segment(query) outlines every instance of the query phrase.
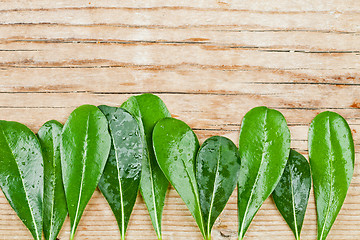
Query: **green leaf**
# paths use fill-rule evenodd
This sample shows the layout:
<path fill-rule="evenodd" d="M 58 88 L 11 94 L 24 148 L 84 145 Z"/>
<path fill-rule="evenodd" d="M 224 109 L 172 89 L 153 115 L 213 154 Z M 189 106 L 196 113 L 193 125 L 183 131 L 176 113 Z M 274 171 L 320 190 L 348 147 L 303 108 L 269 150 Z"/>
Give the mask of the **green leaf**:
<path fill-rule="evenodd" d="M 70 115 L 63 128 L 61 139 L 61 164 L 66 198 L 71 225 L 70 240 L 74 239 L 75 232 L 81 217 L 86 206 L 97 186 L 108 157 L 111 144 L 111 139 L 108 130 L 108 126 L 107 119 L 99 109 L 92 105 L 83 105 L 74 110 Z"/>
<path fill-rule="evenodd" d="M 319 114 L 313 120 L 310 126 L 309 133 L 309 157 L 311 168 L 317 212 L 318 232 L 318 240 L 322 240 L 326 238 L 343 204 L 353 175 L 355 154 L 353 141 L 351 131 L 345 119 L 336 113 L 327 111 Z"/>
<path fill-rule="evenodd" d="M 44 188 L 43 211 L 43 226 L 44 236 L 46 240 L 56 240 L 59 233 L 68 213 L 67 208 L 64 188 L 62 178 L 60 152 L 60 144 L 61 134 L 63 126 L 59 122 L 52 120 L 45 123 L 38 132 L 38 136 L 42 150 L 44 162 Z"/>
<path fill-rule="evenodd" d="M 224 208 L 228 200 L 235 189 L 240 168 L 240 159 L 238 150 L 234 143 L 226 137 L 215 136 L 207 139 L 203 144 L 198 152 L 196 160 L 195 171 L 196 180 L 199 192 L 199 199 L 205 226 L 206 235 L 205 239 L 211 239 L 211 230 L 214 223 Z"/>
<path fill-rule="evenodd" d="M 290 133 L 285 119 L 281 113 L 275 110 L 264 107 L 256 107 L 249 111 L 244 117 L 242 123 L 240 132 L 239 149 L 241 161 L 241 165 L 238 184 L 238 197 L 239 239 L 243 239 L 244 236 L 253 218 L 260 207 L 273 191 L 281 177 L 288 159 L 290 150 Z"/>
<path fill-rule="evenodd" d="M 291 150 L 289 158 L 283 174 L 277 186 L 272 194 L 275 203 L 278 209 L 293 232 L 297 240 L 300 240 L 300 235 L 304 219 L 309 197 L 311 186 L 311 175 L 309 163 L 304 156 L 294 150 Z"/>
<path fill-rule="evenodd" d="M 195 174 L 195 161 L 199 146 L 198 138 L 187 124 L 181 121 L 173 118 L 164 118 L 157 123 L 153 132 L 153 139 L 155 155 L 161 169 L 164 173 L 166 177 L 178 193 L 185 203 L 196 221 L 204 238 L 206 237 L 205 226 L 201 210 L 198 189 Z"/>
<path fill-rule="evenodd" d="M 151 94 L 142 94 L 142 95 L 130 97 L 130 98 L 120 106 L 130 112 L 137 120 L 139 122 L 141 134 L 145 139 L 146 145 L 145 157 L 142 166 L 142 172 L 140 186 L 140 190 L 150 215 L 154 228 L 159 239 L 161 239 L 161 225 L 162 213 L 166 194 L 169 183 L 159 167 L 154 155 L 153 149 L 152 136 L 153 129 L 156 123 L 161 119 L 165 117 L 170 117 L 171 115 L 163 102 L 159 97 Z"/>
<path fill-rule="evenodd" d="M 139 126 L 135 118 L 128 112 L 121 108 L 113 107 L 103 105 L 98 107 L 105 115 L 109 124 L 109 129 L 112 140 L 111 150 L 102 176 L 98 185 L 100 190 L 108 202 L 116 218 L 121 234 L 121 239 L 125 239 L 125 235 L 130 216 L 136 200 L 140 182 L 142 161 L 144 156 L 144 145 Z"/>
<path fill-rule="evenodd" d="M 3 192 L 8 201 L 19 217 L 30 231 L 35 240 L 41 240 L 42 230 L 42 210 L 43 188 L 43 161 L 40 144 L 34 133 L 24 125 L 16 122 L 6 121 L 0 120 L 0 185 Z"/>

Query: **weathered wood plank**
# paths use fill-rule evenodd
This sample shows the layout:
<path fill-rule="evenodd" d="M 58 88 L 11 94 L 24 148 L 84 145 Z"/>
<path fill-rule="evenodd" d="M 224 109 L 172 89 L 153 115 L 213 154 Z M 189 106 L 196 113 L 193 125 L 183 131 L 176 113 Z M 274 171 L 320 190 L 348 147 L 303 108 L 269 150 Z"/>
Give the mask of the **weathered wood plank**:
<path fill-rule="evenodd" d="M 359 70 L 355 69 L 337 70 L 312 70 L 308 69 L 292 70 L 285 70 L 247 66 L 242 68 L 236 66 L 207 68 L 203 67 L 185 65 L 183 66 L 175 66 L 171 69 L 167 69 L 154 66 L 135 67 L 111 68 L 21 68 L 9 68 L 1 70 L 2 81 L 0 82 L 1 92 L 11 91 L 12 92 L 28 92 L 91 91 L 114 92 L 114 81 L 119 91 L 127 92 L 158 91 L 190 90 L 194 91 L 194 87 L 202 92 L 218 91 L 216 92 L 237 90 L 245 84 L 265 84 L 274 85 L 281 84 L 298 86 L 299 85 L 337 85 L 341 87 L 356 85 L 360 85 L 360 77 Z M 103 84 L 97 84 L 100 78 Z M 37 76 L 30 79 L 29 76 Z M 227 84 L 222 84 L 225 80 Z M 261 85 L 257 87 L 265 87 Z M 143 86 L 147 86 L 145 90 Z M 165 82 L 169 84 L 162 84 Z"/>
<path fill-rule="evenodd" d="M 358 22 L 360 18 L 360 12 L 356 11 L 347 12 L 319 11 L 290 12 L 229 10 L 221 8 L 168 7 L 140 8 L 106 7 L 91 8 L 75 7 L 55 8 L 51 9 L 41 8 L 35 10 L 29 9 L 17 10 L 13 11 L 9 10 L 0 11 L 0 24 L 49 24 L 56 25 L 60 24 L 71 25 L 80 25 L 84 26 L 93 25 L 116 25 L 134 27 L 145 26 L 150 27 L 173 28 L 186 28 L 186 29 L 207 27 L 218 28 L 237 29 L 248 28 L 264 30 L 288 30 L 335 31 L 340 32 L 353 33 L 358 31 Z M 166 15 L 166 21 L 163 20 Z"/>
<path fill-rule="evenodd" d="M 343 70 L 352 69 L 356 70 L 360 68 L 360 54 L 355 53 L 341 54 L 317 54 L 308 54 L 297 52 L 266 52 L 243 49 L 220 50 L 214 49 L 208 49 L 203 46 L 187 46 L 183 44 L 179 46 L 165 45 L 150 45 L 140 46 L 128 44 L 127 45 L 115 47 L 111 45 L 78 44 L 74 45 L 63 45 L 52 43 L 45 44 L 35 43 L 8 43 L 2 45 L 9 49 L 19 48 L 22 49 L 37 49 L 40 51 L 20 51 L 16 52 L 0 51 L 0 68 L 110 68 L 128 68 L 132 69 L 167 70 L 171 70 L 174 68 L 185 68 L 190 67 L 208 69 L 230 70 L 235 69 L 245 70 L 249 69 L 286 70 L 308 69 L 313 70 Z"/>
<path fill-rule="evenodd" d="M 52 31 L 46 31 L 50 27 L 46 24 L 34 25 L 22 25 L 0 25 L 0 41 L 5 42 L 30 42 L 51 43 L 51 42 L 68 44 L 71 43 L 84 43 L 121 45 L 128 44 L 165 44 L 180 45 L 180 44 L 209 46 L 207 48 L 216 47 L 220 49 L 237 48 L 253 49 L 264 51 L 302 51 L 310 53 L 315 53 L 332 52 L 339 53 L 354 52 L 360 49 L 358 45 L 360 34 L 340 34 L 336 32 L 318 32 L 314 31 L 304 32 L 294 32 L 290 34 L 286 31 L 224 31 L 220 29 L 194 29 L 190 31 L 187 29 L 171 29 L 147 28 L 147 34 L 143 34 L 143 30 L 147 27 L 133 28 L 118 26 L 69 26 L 67 25 L 51 26 Z"/>

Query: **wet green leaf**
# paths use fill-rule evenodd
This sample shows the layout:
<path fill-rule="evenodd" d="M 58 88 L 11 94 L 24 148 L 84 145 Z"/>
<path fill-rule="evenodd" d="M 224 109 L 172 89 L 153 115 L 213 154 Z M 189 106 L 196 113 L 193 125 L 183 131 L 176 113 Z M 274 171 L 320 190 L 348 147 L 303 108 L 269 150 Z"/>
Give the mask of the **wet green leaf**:
<path fill-rule="evenodd" d="M 42 230 L 42 210 L 43 188 L 43 161 L 40 144 L 34 133 L 24 125 L 16 122 L 6 121 L 0 120 L 0 185 L 3 192 L 8 201 L 19 217 L 30 231 L 35 240 L 41 240 Z"/>
<path fill-rule="evenodd" d="M 81 217 L 86 206 L 97 186 L 101 176 L 107 160 L 111 144 L 111 139 L 108 130 L 108 126 L 107 119 L 97 107 L 92 105 L 83 105 L 74 110 L 70 115 L 63 128 L 61 139 L 61 164 L 66 198 L 71 225 L 70 240 L 74 239 L 75 232 Z"/>
<path fill-rule="evenodd" d="M 317 212 L 318 232 L 318 240 L 325 240 L 343 204 L 353 175 L 355 154 L 353 141 L 351 131 L 345 119 L 336 113 L 327 111 L 319 114 L 313 120 L 310 126 L 309 133 L 309 157 L 313 181 Z"/>
<path fill-rule="evenodd" d="M 199 143 L 195 134 L 187 124 L 179 120 L 172 118 L 164 118 L 157 123 L 153 132 L 153 139 L 155 155 L 161 169 L 169 181 L 178 193 L 185 203 L 196 221 L 204 238 L 206 237 L 205 226 L 202 214 L 197 184 L 195 174 L 195 163 L 196 155 L 199 149 Z"/>
<path fill-rule="evenodd" d="M 237 181 L 240 168 L 240 159 L 238 150 L 234 143 L 226 137 L 215 136 L 207 139 L 203 144 L 197 154 L 195 169 L 195 173 L 199 194 L 199 198 L 202 214 L 204 220 L 206 239 L 211 239 L 211 230 L 214 223 L 224 208 L 235 188 Z"/>
<path fill-rule="evenodd" d="M 140 182 L 141 172 L 141 168 L 145 150 L 144 147 L 143 139 L 140 133 L 140 128 L 136 119 L 128 112 L 122 108 L 112 107 L 103 105 L 98 108 L 103 112 L 107 119 L 109 124 L 109 129 L 112 140 L 112 144 L 108 160 L 98 186 L 100 190 L 108 202 L 116 218 L 121 234 L 121 239 L 125 239 L 125 235 L 130 216 L 136 200 Z"/>
<path fill-rule="evenodd" d="M 294 234 L 296 239 L 299 240 L 307 206 L 311 187 L 311 176 L 309 163 L 304 156 L 294 150 L 291 150 L 289 158 L 283 174 L 277 186 L 272 194 L 275 204 Z"/>
<path fill-rule="evenodd" d="M 130 98 L 120 106 L 130 112 L 137 120 L 140 126 L 141 135 L 145 138 L 144 141 L 146 144 L 145 158 L 142 164 L 142 170 L 140 186 L 140 190 L 150 215 L 154 228 L 159 239 L 161 239 L 161 225 L 162 213 L 166 194 L 169 183 L 159 167 L 154 155 L 153 149 L 152 136 L 153 129 L 156 123 L 161 119 L 165 117 L 170 117 L 171 115 L 163 102 L 159 97 L 151 94 L 142 94 L 142 95 L 130 97 Z"/>
<path fill-rule="evenodd" d="M 59 233 L 68 213 L 66 204 L 65 193 L 62 178 L 60 154 L 60 142 L 62 129 L 63 125 L 54 120 L 52 120 L 45 123 L 38 132 L 38 136 L 41 146 L 44 162 L 44 188 L 43 211 L 43 226 L 44 236 L 46 240 L 56 240 Z"/>
<path fill-rule="evenodd" d="M 243 239 L 244 236 L 253 218 L 260 207 L 273 191 L 281 177 L 288 159 L 290 150 L 290 133 L 285 119 L 281 113 L 275 110 L 264 107 L 256 107 L 249 111 L 244 117 L 242 123 L 240 132 L 239 149 L 241 161 L 241 165 L 238 184 L 238 197 L 239 239 Z"/>

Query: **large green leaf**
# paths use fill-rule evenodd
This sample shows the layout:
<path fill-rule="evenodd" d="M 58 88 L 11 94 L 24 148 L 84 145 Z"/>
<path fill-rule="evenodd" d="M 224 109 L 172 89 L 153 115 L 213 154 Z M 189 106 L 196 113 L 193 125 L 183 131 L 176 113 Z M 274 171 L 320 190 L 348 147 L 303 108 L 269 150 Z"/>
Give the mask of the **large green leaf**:
<path fill-rule="evenodd" d="M 110 133 L 112 140 L 112 144 L 108 160 L 98 186 L 100 190 L 108 202 L 116 218 L 121 234 L 121 239 L 125 239 L 125 235 L 130 216 L 136 200 L 140 182 L 142 161 L 143 161 L 144 145 L 139 126 L 135 118 L 128 112 L 121 108 L 113 107 L 103 105 L 98 107 L 105 115 L 108 121 Z"/>
<path fill-rule="evenodd" d="M 300 240 L 300 235 L 304 219 L 309 197 L 311 186 L 311 176 L 309 163 L 304 156 L 294 150 L 291 150 L 289 158 L 283 174 L 277 186 L 272 194 L 275 203 L 278 209 L 293 232 L 297 240 Z"/>
<path fill-rule="evenodd" d="M 165 198 L 168 186 L 168 182 L 158 165 L 153 152 L 152 134 L 155 124 L 161 119 L 165 117 L 170 117 L 171 115 L 163 102 L 159 97 L 151 94 L 142 94 L 142 95 L 130 97 L 130 98 L 120 106 L 130 112 L 137 120 L 139 122 L 141 134 L 145 139 L 146 146 L 145 157 L 142 166 L 142 172 L 140 186 L 140 190 L 150 215 L 154 228 L 159 239 L 162 239 L 161 230 L 161 221 Z"/>
<path fill-rule="evenodd" d="M 43 211 L 43 226 L 44 236 L 46 240 L 56 240 L 67 215 L 67 210 L 65 194 L 62 178 L 60 152 L 60 142 L 62 129 L 63 125 L 54 120 L 52 120 L 45 123 L 38 132 L 38 136 L 42 150 L 44 162 L 44 188 Z"/>
<path fill-rule="evenodd" d="M 41 240 L 42 230 L 42 210 L 43 188 L 43 161 L 40 144 L 34 133 L 24 125 L 16 122 L 4 121 L 0 120 L 0 185 L 3 192 L 8 201 L 19 217 L 30 231 L 35 240 Z"/>
<path fill-rule="evenodd" d="M 228 200 L 235 189 L 240 168 L 240 159 L 238 150 L 234 143 L 226 137 L 215 136 L 207 139 L 201 147 L 197 155 L 195 169 L 195 173 L 199 194 L 199 199 L 206 233 L 205 239 L 211 239 L 211 231 L 213 224 L 224 208 Z"/>
<path fill-rule="evenodd" d="M 275 110 L 264 107 L 256 107 L 249 111 L 244 117 L 242 123 L 240 132 L 239 149 L 241 161 L 241 165 L 238 184 L 238 197 L 239 239 L 243 239 L 244 236 L 253 218 L 260 207 L 273 191 L 281 177 L 288 159 L 290 150 L 290 133 L 285 119 L 281 113 Z"/>
<path fill-rule="evenodd" d="M 322 240 L 326 238 L 343 204 L 353 175 L 355 154 L 353 141 L 351 131 L 345 119 L 336 113 L 327 111 L 319 114 L 313 120 L 310 126 L 309 133 L 309 157 L 312 173 L 317 212 L 318 232 L 318 240 Z"/>
<path fill-rule="evenodd" d="M 184 201 L 197 223 L 204 238 L 206 237 L 205 226 L 201 210 L 198 189 L 195 174 L 195 161 L 199 146 L 198 138 L 187 124 L 179 120 L 172 118 L 164 118 L 157 123 L 153 132 L 153 139 L 155 155 L 161 169 L 164 173 L 166 177 Z"/>
<path fill-rule="evenodd" d="M 111 139 L 108 130 L 108 126 L 107 119 L 97 107 L 92 105 L 83 105 L 74 110 L 70 115 L 63 128 L 61 140 L 61 161 L 63 181 L 64 185 L 66 198 L 71 225 L 70 239 L 74 239 L 75 232 L 83 212 L 86 206 L 97 186 L 108 157 L 111 144 Z"/>

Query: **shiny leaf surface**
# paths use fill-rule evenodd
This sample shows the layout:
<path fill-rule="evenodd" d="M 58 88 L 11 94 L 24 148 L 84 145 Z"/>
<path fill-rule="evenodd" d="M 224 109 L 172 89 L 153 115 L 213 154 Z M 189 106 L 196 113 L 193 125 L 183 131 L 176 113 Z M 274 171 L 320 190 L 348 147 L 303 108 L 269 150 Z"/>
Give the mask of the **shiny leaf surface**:
<path fill-rule="evenodd" d="M 239 228 L 239 240 L 243 238 L 253 218 L 260 207 L 273 191 L 281 177 L 288 159 L 290 150 L 290 133 L 285 119 L 281 113 L 275 110 L 264 107 L 256 107 L 249 111 L 244 117 L 242 123 L 240 132 L 239 149 L 241 161 L 241 165 L 238 184 L 238 206 Z"/>
<path fill-rule="evenodd" d="M 54 120 L 52 120 L 45 123 L 38 132 L 38 136 L 42 151 L 44 163 L 44 188 L 43 211 L 43 226 L 44 236 L 46 240 L 56 240 L 67 215 L 67 208 L 64 188 L 62 178 L 60 152 L 60 142 L 62 129 L 63 125 Z"/>
<path fill-rule="evenodd" d="M 169 181 L 183 200 L 196 221 L 204 238 L 206 237 L 205 226 L 201 210 L 198 189 L 195 174 L 195 163 L 196 155 L 199 149 L 199 143 L 195 134 L 187 124 L 179 120 L 172 118 L 164 118 L 157 123 L 153 132 L 153 139 L 155 155 L 161 169 Z"/>
<path fill-rule="evenodd" d="M 143 140 L 141 135 L 139 125 L 135 118 L 128 112 L 121 108 L 105 106 L 103 105 L 98 107 L 104 114 L 108 121 L 110 134 L 112 139 L 112 144 L 108 160 L 98 186 L 100 190 L 108 202 L 116 218 L 121 234 L 121 239 L 125 239 L 125 235 L 130 216 L 134 206 L 139 188 L 141 173 L 141 169 L 144 153 L 145 152 Z"/>
<path fill-rule="evenodd" d="M 197 155 L 195 167 L 196 182 L 198 187 L 200 204 L 205 227 L 206 234 L 205 239 L 211 239 L 211 231 L 213 224 L 224 208 L 228 200 L 235 189 L 240 168 L 240 159 L 238 150 L 234 143 L 226 137 L 215 136 L 207 139 L 201 147 Z"/>
<path fill-rule="evenodd" d="M 123 103 L 121 107 L 127 110 L 136 118 L 140 125 L 141 135 L 145 138 L 144 141 L 146 144 L 145 158 L 142 165 L 142 172 L 140 186 L 140 190 L 150 215 L 154 228 L 159 239 L 161 239 L 161 225 L 162 213 L 166 194 L 169 183 L 159 167 L 154 155 L 153 149 L 152 134 L 155 124 L 162 118 L 171 116 L 164 103 L 159 97 L 151 94 L 142 94 L 142 95 L 130 97 L 127 101 Z"/>
<path fill-rule="evenodd" d="M 41 240 L 42 230 L 42 210 L 43 188 L 43 161 L 40 144 L 34 133 L 24 125 L 16 122 L 6 121 L 0 120 L 0 185 L 3 192 L 8 201 L 19 217 L 30 231 L 34 239 Z"/>
<path fill-rule="evenodd" d="M 322 240 L 326 238 L 343 204 L 353 175 L 355 154 L 353 141 L 351 131 L 345 119 L 338 114 L 333 112 L 323 112 L 316 116 L 310 125 L 308 142 L 309 146 L 309 158 L 311 167 L 317 212 L 318 230 L 318 239 Z"/>
<path fill-rule="evenodd" d="M 61 140 L 61 162 L 64 186 L 71 226 L 70 239 L 74 239 L 75 232 L 81 217 L 86 206 L 97 186 L 104 169 L 109 153 L 111 143 L 111 139 L 108 130 L 108 126 L 107 119 L 99 109 L 92 105 L 83 105 L 74 110 L 70 115 L 63 128 Z"/>
<path fill-rule="evenodd" d="M 272 194 L 275 204 L 294 234 L 296 239 L 299 240 L 302 227 L 308 202 L 311 186 L 311 176 L 309 163 L 304 156 L 294 150 L 291 150 L 289 158 L 283 174 L 277 186 Z"/>

